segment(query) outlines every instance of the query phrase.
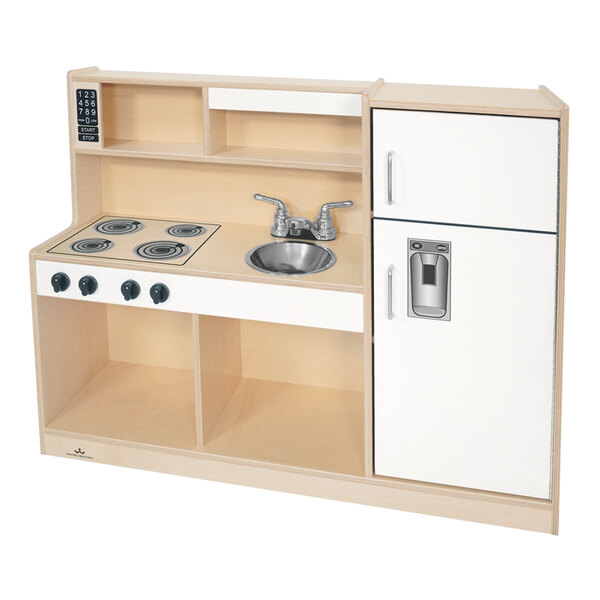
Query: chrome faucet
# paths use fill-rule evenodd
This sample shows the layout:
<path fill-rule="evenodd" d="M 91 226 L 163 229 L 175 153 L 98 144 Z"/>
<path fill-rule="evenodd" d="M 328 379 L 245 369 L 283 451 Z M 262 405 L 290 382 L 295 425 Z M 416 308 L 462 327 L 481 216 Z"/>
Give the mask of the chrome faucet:
<path fill-rule="evenodd" d="M 254 199 L 263 201 L 274 204 L 277 208 L 275 212 L 273 224 L 271 228 L 271 235 L 275 237 L 288 238 L 301 238 L 306 239 L 307 236 L 319 241 L 329 241 L 336 238 L 336 231 L 333 225 L 333 221 L 330 210 L 335 208 L 348 207 L 353 206 L 353 201 L 330 202 L 323 204 L 314 222 L 307 218 L 290 216 L 288 209 L 282 200 L 256 193 Z"/>

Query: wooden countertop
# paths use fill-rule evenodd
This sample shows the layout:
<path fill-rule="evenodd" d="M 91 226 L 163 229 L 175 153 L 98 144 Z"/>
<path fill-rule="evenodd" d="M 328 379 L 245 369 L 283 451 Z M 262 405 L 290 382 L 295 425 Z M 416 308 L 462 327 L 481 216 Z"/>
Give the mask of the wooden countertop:
<path fill-rule="evenodd" d="M 329 248 L 336 254 L 337 262 L 331 269 L 313 275 L 299 276 L 282 276 L 265 274 L 253 269 L 246 264 L 244 258 L 247 251 L 259 245 L 277 240 L 269 234 L 270 223 L 263 226 L 224 223 L 185 265 L 178 266 L 162 264 L 158 261 L 122 261 L 87 255 L 60 255 L 48 253 L 49 249 L 105 215 L 98 215 L 88 222 L 71 227 L 32 250 L 31 255 L 32 260 L 43 260 L 139 270 L 259 282 L 272 284 L 336 290 L 357 293 L 363 293 L 362 235 L 339 233 L 337 239 L 330 242 L 317 242 Z M 131 215 L 111 215 L 115 217 L 131 217 Z"/>

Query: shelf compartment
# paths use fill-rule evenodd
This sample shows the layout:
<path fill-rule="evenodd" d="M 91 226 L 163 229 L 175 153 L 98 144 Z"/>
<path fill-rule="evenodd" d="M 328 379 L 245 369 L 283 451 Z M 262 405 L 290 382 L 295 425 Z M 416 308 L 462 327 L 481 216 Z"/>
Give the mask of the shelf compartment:
<path fill-rule="evenodd" d="M 38 315 L 40 340 L 46 351 L 40 356 L 42 426 L 49 430 L 88 435 L 181 449 L 194 447 L 196 442 L 195 427 L 195 412 L 196 400 L 194 362 L 193 316 L 189 314 L 99 303 L 91 303 L 63 298 L 38 296 Z"/>
<path fill-rule="evenodd" d="M 117 147 L 123 143 L 128 144 L 144 142 L 161 143 L 191 144 L 196 150 L 201 148 L 203 141 L 203 93 L 201 88 L 113 84 L 102 84 L 103 129 L 106 148 Z M 142 144 L 141 147 L 156 152 L 154 144 Z"/>
<path fill-rule="evenodd" d="M 269 164 L 287 166 L 294 164 L 308 168 L 360 172 L 362 167 L 361 118 L 348 116 L 278 113 L 212 109 L 208 112 L 207 154 L 219 160 L 251 164 Z"/>
<path fill-rule="evenodd" d="M 47 426 L 46 431 L 64 432 L 177 449 L 190 450 L 196 448 L 194 397 L 194 374 L 192 370 L 162 367 L 114 361 L 108 361 L 96 374 L 72 399 L 58 415 Z"/>
<path fill-rule="evenodd" d="M 85 436 L 129 444 L 143 444 L 158 450 L 173 450 L 343 474 L 364 475 L 364 449 L 363 338 L 362 334 L 112 305 L 39 296 L 39 329 L 46 351 L 41 361 L 43 431 L 68 436 Z"/>
<path fill-rule="evenodd" d="M 337 473 L 364 475 L 364 447 L 363 338 L 361 334 L 251 321 L 198 316 L 198 356 L 201 408 L 202 451 L 210 454 Z"/>
<path fill-rule="evenodd" d="M 357 392 L 255 379 L 241 378 L 212 432 L 210 439 L 203 447 L 203 452 L 225 456 L 345 474 L 364 475 L 364 468 L 362 446 L 364 432 L 362 423 L 363 395 Z"/>
<path fill-rule="evenodd" d="M 193 371 L 109 361 L 101 369 L 46 428 L 48 432 L 90 436 L 118 441 L 145 444 L 167 449 L 182 450 L 346 474 L 361 475 L 363 471 L 362 440 L 362 395 L 354 392 L 252 379 L 241 378 L 212 432 L 210 441 L 201 448 L 196 444 Z"/>

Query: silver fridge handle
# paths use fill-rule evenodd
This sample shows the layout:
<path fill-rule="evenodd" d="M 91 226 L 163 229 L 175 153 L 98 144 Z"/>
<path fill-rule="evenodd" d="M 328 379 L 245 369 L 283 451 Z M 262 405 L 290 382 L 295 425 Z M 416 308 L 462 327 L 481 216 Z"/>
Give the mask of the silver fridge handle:
<path fill-rule="evenodd" d="M 394 316 L 393 311 L 393 272 L 394 268 L 393 265 L 389 265 L 387 275 L 387 284 L 388 288 L 387 301 L 388 304 L 387 309 L 387 316 L 388 320 L 392 320 Z"/>
<path fill-rule="evenodd" d="M 387 204 L 392 206 L 393 200 L 393 172 L 392 168 L 393 164 L 393 151 L 389 151 L 387 154 Z"/>

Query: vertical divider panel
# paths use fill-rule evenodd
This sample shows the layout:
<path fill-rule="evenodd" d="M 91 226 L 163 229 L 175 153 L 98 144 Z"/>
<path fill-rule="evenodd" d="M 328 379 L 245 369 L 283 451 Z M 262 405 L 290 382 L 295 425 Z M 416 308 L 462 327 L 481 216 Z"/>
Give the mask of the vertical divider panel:
<path fill-rule="evenodd" d="M 371 192 L 371 121 L 370 98 L 383 84 L 384 80 L 380 77 L 362 96 L 362 190 L 363 212 L 363 254 L 364 342 L 364 445 L 365 477 L 373 477 L 374 440 L 373 435 L 373 337 L 372 314 L 372 207 Z"/>
<path fill-rule="evenodd" d="M 207 442 L 213 429 L 237 386 L 241 377 L 241 357 L 240 320 L 193 314 L 194 362 L 196 429 L 197 442 L 200 447 Z"/>
<path fill-rule="evenodd" d="M 203 88 L 203 108 L 204 112 L 203 116 L 204 124 L 204 144 L 205 154 L 209 156 L 213 155 L 226 146 L 226 111 L 222 110 L 211 110 L 209 107 L 209 94 L 210 92 L 208 88 Z"/>
<path fill-rule="evenodd" d="M 211 155 L 210 130 L 209 103 L 208 95 L 209 93 L 209 89 L 203 86 L 202 91 L 202 107 L 203 113 L 202 117 L 203 125 L 203 147 L 204 155 Z"/>

